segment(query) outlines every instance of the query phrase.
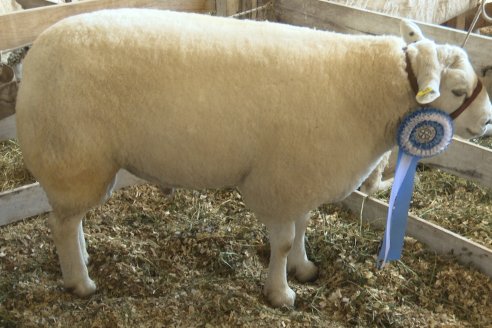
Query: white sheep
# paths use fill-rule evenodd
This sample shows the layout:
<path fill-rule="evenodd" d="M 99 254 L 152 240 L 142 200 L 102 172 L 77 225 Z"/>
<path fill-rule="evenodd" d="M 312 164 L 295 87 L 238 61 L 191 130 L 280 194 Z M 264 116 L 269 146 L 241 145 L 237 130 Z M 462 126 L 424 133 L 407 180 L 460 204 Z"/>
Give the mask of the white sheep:
<path fill-rule="evenodd" d="M 15 112 L 15 105 L 18 88 L 17 80 L 16 80 L 14 72 L 12 68 L 4 64 L 0 63 L 0 120 L 11 115 Z"/>
<path fill-rule="evenodd" d="M 488 92 L 491 97 L 492 95 L 492 66 L 490 67 L 488 67 L 488 69 L 484 71 L 484 86 Z M 491 123 L 487 125 L 487 129 L 484 135 L 488 136 L 492 136 L 492 123 Z"/>
<path fill-rule="evenodd" d="M 264 291 L 273 306 L 294 305 L 295 293 L 287 284 L 287 271 L 293 272 L 298 281 L 309 281 L 317 277 L 317 267 L 307 258 L 304 243 L 309 211 L 323 203 L 339 201 L 357 188 L 378 163 L 381 156 L 395 144 L 395 135 L 401 117 L 418 106 L 417 102 L 430 104 L 451 113 L 463 99 L 452 94 L 456 88 L 472 91 L 478 83 L 464 50 L 423 40 L 407 46 L 407 52 L 421 88 L 433 87 L 432 92 L 416 98 L 410 87 L 405 67 L 405 43 L 401 38 L 389 36 L 352 36 L 265 22 L 244 21 L 200 15 L 141 9 L 123 9 L 97 12 L 68 18 L 47 29 L 35 42 L 24 62 L 24 78 L 19 91 L 17 107 L 18 138 L 27 166 L 45 189 L 53 210 L 49 221 L 59 257 L 65 286 L 81 296 L 92 294 L 96 288 L 87 271 L 87 256 L 81 221 L 86 211 L 108 198 L 118 169 L 124 168 L 138 176 L 166 187 L 206 188 L 237 187 L 247 205 L 266 226 L 270 235 L 271 256 Z M 487 94 L 484 90 L 456 122 L 456 132 L 481 135 L 492 114 Z"/>
<path fill-rule="evenodd" d="M 16 78 L 16 67 L 12 66 L 8 63 L 8 59 L 11 53 L 2 53 L 0 50 L 0 120 L 13 114 L 15 110 L 15 104 L 17 92 L 17 84 L 18 78 Z M 0 2 L 0 15 L 6 14 L 23 9 L 15 0 L 4 0 Z"/>
<path fill-rule="evenodd" d="M 16 11 L 20 10 L 23 8 L 14 0 L 4 0 L 0 1 L 0 15 L 5 14 Z"/>

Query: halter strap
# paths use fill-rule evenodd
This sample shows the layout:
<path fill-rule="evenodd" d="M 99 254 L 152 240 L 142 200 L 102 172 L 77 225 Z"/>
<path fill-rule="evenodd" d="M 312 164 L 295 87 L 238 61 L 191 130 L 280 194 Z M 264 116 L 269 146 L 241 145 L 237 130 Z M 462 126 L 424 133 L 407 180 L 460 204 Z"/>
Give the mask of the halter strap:
<path fill-rule="evenodd" d="M 482 87 L 482 83 L 479 78 L 478 80 L 477 78 L 477 84 L 471 96 L 467 98 L 465 98 L 465 100 L 461 106 L 453 112 L 450 115 L 453 120 L 455 119 L 474 101 L 481 91 L 483 86 Z"/>

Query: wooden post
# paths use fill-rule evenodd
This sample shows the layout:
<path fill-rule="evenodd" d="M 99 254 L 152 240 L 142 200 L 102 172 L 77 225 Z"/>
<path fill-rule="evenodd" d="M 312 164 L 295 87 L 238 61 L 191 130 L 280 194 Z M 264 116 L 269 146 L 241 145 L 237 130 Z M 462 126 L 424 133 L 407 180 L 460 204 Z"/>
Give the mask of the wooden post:
<path fill-rule="evenodd" d="M 45 213 L 51 211 L 51 207 L 48 201 L 48 199 L 42 187 L 37 182 L 32 184 L 23 186 L 9 191 L 0 192 L 0 226 L 16 222 L 25 218 Z M 116 184 L 114 190 L 118 190 L 130 186 L 145 183 L 145 181 L 138 178 L 124 170 L 120 170 L 117 174 L 116 179 Z"/>
<path fill-rule="evenodd" d="M 428 222 L 410 213 L 408 217 L 407 235 L 412 237 L 427 245 L 430 249 L 442 254 L 453 254 L 459 262 L 465 265 L 471 263 L 482 272 L 492 278 L 492 251 L 486 247 L 461 236 L 430 222 Z M 369 197 L 361 192 L 355 191 L 342 202 L 352 213 L 360 213 L 362 220 L 376 227 L 382 228 L 385 224 L 385 220 L 388 210 L 388 205 L 382 201 Z"/>
<path fill-rule="evenodd" d="M 462 14 L 456 17 L 456 21 L 455 28 L 462 30 L 465 30 L 466 24 L 466 22 L 467 14 Z"/>
<path fill-rule="evenodd" d="M 251 0 L 251 5 L 252 9 L 258 7 L 258 1 L 256 0 Z M 253 12 L 251 15 L 251 19 L 256 20 L 258 16 L 257 15 L 258 13 L 257 12 Z"/>
<path fill-rule="evenodd" d="M 240 0 L 216 0 L 216 12 L 217 16 L 230 16 L 235 14 L 239 12 L 240 10 Z"/>

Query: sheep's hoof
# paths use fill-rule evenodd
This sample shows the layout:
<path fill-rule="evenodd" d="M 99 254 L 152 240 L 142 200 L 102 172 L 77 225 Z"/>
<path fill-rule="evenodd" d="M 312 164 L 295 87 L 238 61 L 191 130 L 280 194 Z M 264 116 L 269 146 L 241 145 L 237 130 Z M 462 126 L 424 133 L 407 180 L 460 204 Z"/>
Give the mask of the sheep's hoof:
<path fill-rule="evenodd" d="M 303 283 L 306 282 L 310 282 L 315 281 L 318 277 L 318 269 L 316 265 L 311 261 L 308 261 L 304 263 L 302 267 L 298 266 L 295 270 L 295 277 L 298 281 Z"/>
<path fill-rule="evenodd" d="M 264 293 L 268 300 L 270 304 L 274 307 L 292 307 L 294 306 L 296 294 L 295 293 L 291 288 L 287 287 L 286 289 L 282 290 L 269 290 L 265 289 Z"/>
<path fill-rule="evenodd" d="M 87 278 L 80 282 L 74 284 L 66 285 L 65 284 L 65 288 L 74 294 L 80 297 L 87 297 L 93 294 L 96 290 L 96 285 L 94 281 L 89 278 Z"/>

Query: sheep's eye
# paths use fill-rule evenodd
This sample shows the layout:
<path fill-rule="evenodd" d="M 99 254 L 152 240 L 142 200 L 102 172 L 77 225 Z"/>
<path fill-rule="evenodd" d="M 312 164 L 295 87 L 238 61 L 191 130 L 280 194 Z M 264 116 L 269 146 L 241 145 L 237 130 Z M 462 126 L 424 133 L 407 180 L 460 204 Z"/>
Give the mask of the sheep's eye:
<path fill-rule="evenodd" d="M 465 95 L 466 95 L 466 91 L 461 89 L 459 90 L 452 90 L 452 93 L 457 97 L 461 97 Z"/>

